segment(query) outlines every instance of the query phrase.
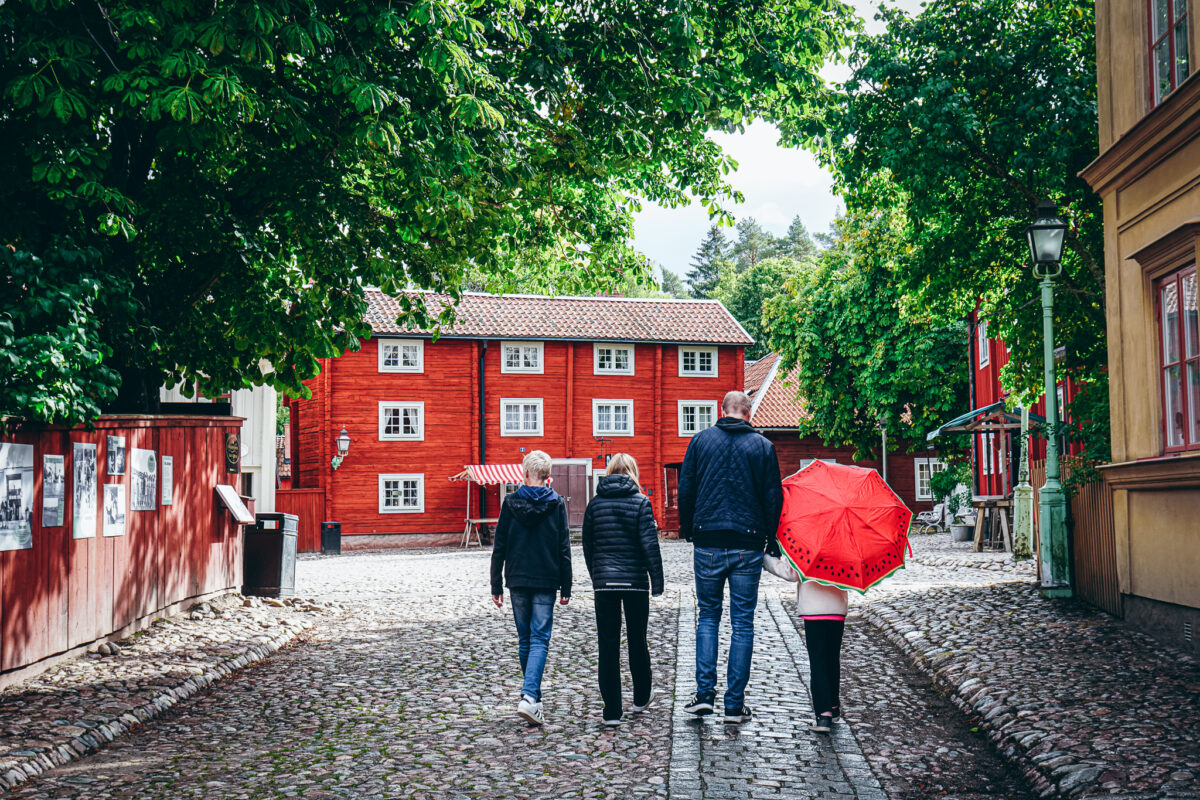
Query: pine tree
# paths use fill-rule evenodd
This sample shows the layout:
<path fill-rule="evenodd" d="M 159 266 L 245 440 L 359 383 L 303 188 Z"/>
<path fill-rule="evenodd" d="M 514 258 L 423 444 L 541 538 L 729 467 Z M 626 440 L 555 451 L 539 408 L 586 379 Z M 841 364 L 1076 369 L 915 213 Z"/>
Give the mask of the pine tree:
<path fill-rule="evenodd" d="M 761 226 L 753 217 L 747 217 L 737 223 L 738 238 L 731 250 L 732 257 L 738 271 L 743 272 L 773 254 L 775 242 L 774 237 L 765 230 Z"/>
<path fill-rule="evenodd" d="M 660 266 L 662 278 L 660 285 L 660 291 L 673 298 L 685 298 L 689 296 L 689 292 L 684 286 L 683 282 L 677 274 L 664 266 Z"/>
<path fill-rule="evenodd" d="M 805 259 L 815 254 L 817 250 L 816 245 L 798 214 L 791 223 L 784 239 L 780 240 L 781 255 L 800 261 Z"/>
<path fill-rule="evenodd" d="M 710 227 L 707 235 L 697 251 L 691 263 L 692 268 L 687 274 L 686 278 L 691 295 L 696 298 L 707 298 L 716 286 L 722 269 L 730 263 L 730 245 L 719 225 L 715 224 Z"/>

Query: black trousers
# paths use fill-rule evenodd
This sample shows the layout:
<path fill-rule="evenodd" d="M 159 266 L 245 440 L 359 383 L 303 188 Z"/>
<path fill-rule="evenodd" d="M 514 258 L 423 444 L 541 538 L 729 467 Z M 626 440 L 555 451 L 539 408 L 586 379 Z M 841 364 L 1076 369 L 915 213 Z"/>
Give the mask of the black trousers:
<path fill-rule="evenodd" d="M 635 705 L 643 705 L 648 701 L 651 689 L 652 677 L 650 657 L 646 638 L 649 612 L 649 591 L 595 591 L 594 597 L 598 637 L 598 671 L 599 685 L 604 705 L 604 719 L 619 719 L 623 712 L 620 667 L 620 654 L 622 615 L 623 608 L 627 635 L 629 663 L 633 681 L 633 699 Z"/>
<path fill-rule="evenodd" d="M 805 642 L 810 664 L 810 689 L 814 710 L 817 715 L 832 711 L 836 707 L 840 709 L 839 689 L 840 681 L 840 651 L 845 625 L 844 620 L 804 620 Z"/>

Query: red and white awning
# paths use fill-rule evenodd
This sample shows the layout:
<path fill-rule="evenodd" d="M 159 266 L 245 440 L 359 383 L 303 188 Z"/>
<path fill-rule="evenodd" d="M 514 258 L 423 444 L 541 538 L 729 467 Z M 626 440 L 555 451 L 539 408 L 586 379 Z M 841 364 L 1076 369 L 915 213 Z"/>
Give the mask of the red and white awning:
<path fill-rule="evenodd" d="M 524 480 L 524 472 L 521 464 L 495 464 L 491 465 L 467 465 L 462 472 L 450 478 L 450 480 L 463 481 L 470 481 L 481 484 L 521 484 Z"/>

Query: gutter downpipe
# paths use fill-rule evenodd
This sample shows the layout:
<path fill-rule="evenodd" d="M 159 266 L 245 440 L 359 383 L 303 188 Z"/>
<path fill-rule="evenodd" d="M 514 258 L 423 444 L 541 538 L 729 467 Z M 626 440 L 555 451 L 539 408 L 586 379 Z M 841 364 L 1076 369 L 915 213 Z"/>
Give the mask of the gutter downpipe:
<path fill-rule="evenodd" d="M 976 356 L 975 347 L 978 322 L 968 316 L 968 371 L 969 395 L 968 410 L 976 408 L 975 372 L 976 366 Z M 971 441 L 971 492 L 973 497 L 978 494 L 978 468 L 977 435 L 972 432 Z"/>
<path fill-rule="evenodd" d="M 478 387 L 479 421 L 479 453 L 480 463 L 486 464 L 486 409 L 485 405 L 486 389 L 485 368 L 488 340 L 483 340 L 479 358 Z M 485 508 L 486 498 L 486 488 L 482 483 L 478 488 L 478 503 L 479 515 L 482 517 L 486 516 Z"/>

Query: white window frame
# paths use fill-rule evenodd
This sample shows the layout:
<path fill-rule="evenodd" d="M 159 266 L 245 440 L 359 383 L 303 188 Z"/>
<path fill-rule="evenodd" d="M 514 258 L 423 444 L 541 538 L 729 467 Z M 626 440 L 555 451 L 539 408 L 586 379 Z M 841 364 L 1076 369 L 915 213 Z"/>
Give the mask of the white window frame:
<path fill-rule="evenodd" d="M 937 473 L 945 470 L 948 466 L 944 461 L 935 457 L 919 457 L 914 459 L 914 484 L 915 500 L 920 501 L 932 501 L 936 499 L 930 488 L 932 477 Z M 928 471 L 928 476 L 924 478 L 924 490 L 922 490 L 922 468 Z"/>
<path fill-rule="evenodd" d="M 683 438 L 690 438 L 696 435 L 703 430 L 714 425 L 719 418 L 716 401 L 700 400 L 678 400 L 677 405 L 678 435 Z M 706 407 L 711 408 L 712 420 L 712 424 L 693 431 L 689 431 L 685 430 L 684 411 L 685 406 Z"/>
<path fill-rule="evenodd" d="M 511 437 L 539 437 L 544 436 L 544 398 L 501 398 L 499 412 L 500 432 L 502 436 Z M 507 418 L 506 407 L 514 404 L 521 406 L 532 404 L 536 405 L 538 410 L 537 426 L 536 431 L 530 431 L 523 428 L 518 431 L 509 431 L 506 424 Z"/>
<path fill-rule="evenodd" d="M 699 377 L 714 378 L 718 377 L 718 348 L 714 346 L 685 346 L 681 345 L 678 350 L 679 372 L 679 377 Z M 690 370 L 685 369 L 685 353 L 707 353 L 711 355 L 712 371 Z M 697 366 L 699 361 L 697 356 Z"/>
<path fill-rule="evenodd" d="M 994 474 L 994 433 L 985 433 L 980 436 L 981 458 L 981 474 L 987 476 Z"/>
<path fill-rule="evenodd" d="M 977 323 L 977 340 L 978 362 L 979 368 L 987 367 L 990 363 L 990 349 L 988 345 L 987 328 L 987 321 L 984 320 Z"/>
<path fill-rule="evenodd" d="M 607 343 L 594 343 L 594 375 L 635 375 L 635 346 Z M 623 369 L 615 367 L 601 367 L 601 351 L 605 349 L 612 350 L 614 365 L 616 360 L 616 351 L 621 350 L 628 352 L 628 367 Z"/>
<path fill-rule="evenodd" d="M 592 399 L 593 436 L 634 437 L 634 401 L 630 399 Z M 610 429 L 600 429 L 598 412 L 601 405 L 608 405 L 614 407 L 623 406 L 627 409 L 628 429 L 623 432 Z"/>
<path fill-rule="evenodd" d="M 423 473 L 411 473 L 407 474 L 378 474 L 378 514 L 403 514 L 424 513 L 425 507 L 425 477 Z M 417 497 L 418 505 L 414 507 L 385 507 L 385 482 L 390 480 L 402 481 L 415 481 L 417 485 Z M 401 502 L 403 502 L 403 485 L 401 485 Z"/>
<path fill-rule="evenodd" d="M 544 342 L 526 341 L 501 341 L 501 373 L 506 374 L 544 374 Z M 523 363 L 525 354 L 525 348 L 535 348 L 537 353 L 537 367 L 528 367 L 524 366 L 510 367 L 508 363 L 508 350 L 512 347 L 520 348 L 521 359 Z"/>
<path fill-rule="evenodd" d="M 424 373 L 424 341 L 419 339 L 378 339 L 378 373 Z M 385 364 L 385 352 L 388 347 L 394 347 L 399 348 L 401 362 L 403 357 L 403 350 L 404 346 L 415 346 L 417 350 L 417 362 L 415 366 L 408 366 L 400 364 L 394 366 Z"/>
<path fill-rule="evenodd" d="M 379 441 L 424 441 L 424 401 L 379 401 L 378 406 L 378 435 Z M 417 432 L 413 434 L 391 434 L 385 433 L 386 421 L 386 411 L 392 409 L 402 409 L 405 408 L 415 408 L 417 412 Z"/>

